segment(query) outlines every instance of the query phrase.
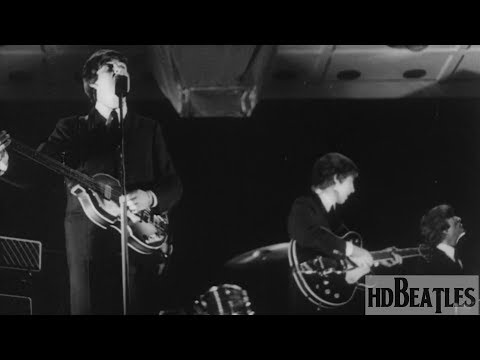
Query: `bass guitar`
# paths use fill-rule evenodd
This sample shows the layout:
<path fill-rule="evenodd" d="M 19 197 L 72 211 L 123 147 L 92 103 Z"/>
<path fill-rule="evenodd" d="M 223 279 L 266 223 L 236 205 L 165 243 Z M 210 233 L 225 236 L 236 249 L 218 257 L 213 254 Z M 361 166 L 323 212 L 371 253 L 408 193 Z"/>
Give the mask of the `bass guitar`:
<path fill-rule="evenodd" d="M 301 293 L 312 303 L 323 308 L 333 308 L 342 306 L 346 304 L 352 299 L 359 284 L 357 283 L 349 284 L 346 280 L 346 273 L 356 268 L 356 264 L 347 257 L 340 257 L 336 258 L 323 256 L 316 254 L 312 254 L 311 250 L 301 249 L 295 240 L 291 240 L 289 245 L 288 254 L 289 265 L 296 284 Z M 383 260 L 393 258 L 393 253 L 397 254 L 403 258 L 423 257 L 428 259 L 430 252 L 429 248 L 425 246 L 400 249 L 392 248 L 379 251 L 374 251 L 370 252 L 373 258 L 374 262 Z M 338 238 L 343 240 L 352 242 L 356 246 L 362 247 L 362 239 L 359 233 L 351 231 Z"/>
<path fill-rule="evenodd" d="M 109 175 L 100 173 L 91 177 L 67 166 L 60 162 L 25 145 L 18 141 L 11 139 L 10 149 L 22 156 L 31 160 L 71 180 L 74 185 L 70 188 L 70 192 L 77 197 L 87 217 L 95 224 L 104 229 L 111 228 L 121 232 L 119 199 L 122 194 L 120 182 L 116 179 Z M 171 249 L 168 243 L 169 236 L 168 231 L 169 220 L 167 211 L 160 214 L 155 214 L 149 210 L 145 210 L 133 213 L 129 209 L 127 213 L 128 225 L 128 246 L 135 251 L 142 254 L 150 254 L 160 251 L 167 257 Z"/>

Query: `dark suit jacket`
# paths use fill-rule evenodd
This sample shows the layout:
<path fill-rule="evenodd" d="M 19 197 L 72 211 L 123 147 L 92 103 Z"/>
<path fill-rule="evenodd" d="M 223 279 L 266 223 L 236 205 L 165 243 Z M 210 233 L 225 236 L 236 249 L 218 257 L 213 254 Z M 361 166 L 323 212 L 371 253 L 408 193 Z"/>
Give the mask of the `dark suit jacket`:
<path fill-rule="evenodd" d="M 415 270 L 415 274 L 420 275 L 464 275 L 464 271 L 458 262 L 455 262 L 450 258 L 442 251 L 436 248 L 435 247 L 432 251 L 431 257 L 428 261 L 421 258 L 417 261 L 417 265 Z"/>
<path fill-rule="evenodd" d="M 157 121 L 136 114 L 129 111 L 125 120 L 125 143 L 126 183 L 127 191 L 131 191 L 136 189 L 151 190 L 157 195 L 158 205 L 154 210 L 163 211 L 168 209 L 179 200 L 182 192 L 182 185 L 176 173 L 165 143 L 160 125 Z M 119 179 L 119 151 L 120 139 L 117 134 L 106 127 L 105 119 L 93 108 L 87 116 L 74 116 L 60 120 L 47 140 L 37 149 L 42 152 L 58 159 L 63 155 L 67 165 L 88 175 L 93 175 L 99 173 L 105 173 Z M 78 201 L 74 196 L 69 194 L 67 202 L 67 213 L 82 212 Z"/>
<path fill-rule="evenodd" d="M 327 256 L 336 256 L 332 250 L 336 250 L 345 255 L 346 246 L 346 242 L 334 235 L 334 232 L 338 232 L 341 223 L 335 218 L 334 214 L 330 215 L 327 212 L 317 194 L 312 192 L 310 195 L 297 198 L 294 202 L 291 209 L 288 220 L 288 230 L 290 238 L 296 240 L 299 246 L 305 249 L 315 250 Z"/>

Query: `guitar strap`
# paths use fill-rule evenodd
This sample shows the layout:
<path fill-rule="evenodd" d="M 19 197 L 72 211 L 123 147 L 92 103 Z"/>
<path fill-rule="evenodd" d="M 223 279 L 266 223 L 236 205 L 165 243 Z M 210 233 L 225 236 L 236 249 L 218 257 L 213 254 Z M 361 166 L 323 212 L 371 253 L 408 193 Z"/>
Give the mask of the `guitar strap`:
<path fill-rule="evenodd" d="M 338 237 L 338 235 L 337 235 L 330 229 L 324 226 L 320 226 L 322 225 L 318 226 L 325 231 L 336 237 Z"/>
<path fill-rule="evenodd" d="M 77 163 L 76 166 L 73 164 L 69 165 L 75 168 L 84 163 L 86 149 L 85 147 L 86 145 L 84 140 L 86 133 L 90 126 L 89 121 L 89 114 L 82 116 L 78 116 L 76 124 L 76 135 L 73 146 L 73 150 L 70 155 L 70 159 Z"/>
<path fill-rule="evenodd" d="M 347 226 L 346 226 L 344 222 L 342 222 L 339 227 L 338 232 L 342 234 L 343 235 L 351 231 L 350 230 Z"/>
<path fill-rule="evenodd" d="M 72 142 L 71 148 L 63 151 L 60 155 L 60 162 L 64 165 L 77 170 L 82 163 L 84 158 L 84 149 L 83 144 L 81 140 L 82 138 L 81 134 L 82 128 L 85 129 L 85 125 L 88 124 L 89 115 L 83 116 L 78 116 L 75 122 L 74 135 Z M 65 177 L 64 183 L 67 188 L 67 194 L 71 192 L 69 190 L 71 183 Z"/>

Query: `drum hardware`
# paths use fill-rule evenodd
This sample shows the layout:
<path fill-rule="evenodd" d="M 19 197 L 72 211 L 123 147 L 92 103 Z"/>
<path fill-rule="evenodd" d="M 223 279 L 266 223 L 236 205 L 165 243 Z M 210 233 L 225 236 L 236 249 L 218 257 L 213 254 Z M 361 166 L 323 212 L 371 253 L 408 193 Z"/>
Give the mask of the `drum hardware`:
<path fill-rule="evenodd" d="M 228 261 L 225 265 L 230 268 L 241 268 L 264 264 L 268 264 L 279 261 L 288 261 L 288 251 L 289 243 L 285 242 L 271 245 L 255 249 L 242 254 L 235 257 Z"/>
<path fill-rule="evenodd" d="M 231 284 L 224 284 L 217 286 L 213 286 L 197 300 L 194 302 L 194 310 L 196 314 L 201 315 L 253 315 L 256 313 L 252 310 L 250 301 L 246 290 L 242 289 L 240 286 Z"/>
<path fill-rule="evenodd" d="M 213 286 L 196 300 L 193 305 L 193 309 L 189 311 L 184 308 L 163 310 L 159 312 L 159 315 L 253 315 L 256 313 L 252 310 L 250 301 L 246 290 L 242 289 L 240 286 L 231 284 L 221 284 L 223 285 Z"/>

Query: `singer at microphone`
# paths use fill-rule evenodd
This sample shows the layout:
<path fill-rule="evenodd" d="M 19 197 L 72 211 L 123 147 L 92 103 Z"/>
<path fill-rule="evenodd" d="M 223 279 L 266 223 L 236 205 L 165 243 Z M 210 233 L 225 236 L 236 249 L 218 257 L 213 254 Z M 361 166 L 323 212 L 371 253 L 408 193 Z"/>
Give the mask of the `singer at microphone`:
<path fill-rule="evenodd" d="M 117 144 L 112 138 L 108 123 L 115 119 L 114 112 L 119 115 L 119 125 L 125 124 L 125 134 L 124 162 L 127 166 L 126 189 L 128 210 L 133 213 L 147 209 L 152 214 L 160 214 L 171 209 L 181 199 L 182 185 L 169 154 L 160 122 L 151 118 L 141 115 L 127 106 L 126 96 L 131 88 L 127 57 L 115 50 L 102 49 L 93 53 L 86 61 L 82 69 L 83 89 L 90 102 L 90 110 L 60 119 L 50 134 L 38 148 L 39 153 L 58 159 L 64 156 L 67 167 L 88 175 L 104 174 L 116 179 L 121 178 Z M 123 280 L 127 278 L 123 269 L 123 260 L 120 256 L 121 240 L 118 231 L 111 227 L 106 229 L 93 222 L 85 212 L 78 197 L 66 187 L 66 199 L 65 218 L 57 220 L 65 226 L 65 245 L 68 269 L 68 286 L 64 291 L 70 291 L 70 314 L 124 314 Z M 174 249 L 170 243 L 158 253 L 148 255 L 138 254 L 132 250 L 129 262 L 131 290 L 128 314 L 158 314 L 157 304 L 162 302 L 162 292 L 158 290 L 158 264 L 166 264 L 167 258 L 163 253 L 169 253 Z M 0 144 L 7 142 L 0 129 Z M 5 172 L 10 170 L 1 168 Z"/>

